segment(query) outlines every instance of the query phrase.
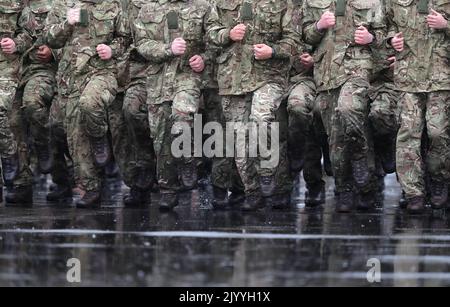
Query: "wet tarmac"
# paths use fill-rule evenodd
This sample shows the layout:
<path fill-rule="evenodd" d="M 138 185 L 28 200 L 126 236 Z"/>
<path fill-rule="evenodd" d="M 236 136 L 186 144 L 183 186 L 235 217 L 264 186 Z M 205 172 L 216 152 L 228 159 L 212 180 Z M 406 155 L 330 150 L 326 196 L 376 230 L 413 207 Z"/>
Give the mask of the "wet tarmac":
<path fill-rule="evenodd" d="M 0 286 L 239 286 L 450 286 L 450 239 L 449 218 L 445 212 L 429 212 L 419 217 L 410 217 L 397 207 L 400 191 L 394 177 L 387 177 L 384 209 L 366 213 L 336 214 L 333 209 L 333 186 L 328 184 L 328 203 L 320 210 L 305 210 L 303 203 L 304 192 L 302 183 L 294 208 L 287 211 L 273 211 L 269 208 L 259 213 L 242 214 L 238 212 L 215 212 L 210 210 L 209 191 L 201 190 L 185 195 L 183 203 L 174 213 L 164 214 L 159 212 L 157 194 L 148 209 L 124 209 L 121 202 L 124 189 L 119 182 L 111 183 L 111 193 L 106 193 L 111 200 L 99 211 L 77 210 L 71 204 L 59 205 L 45 203 L 46 185 L 38 185 L 35 194 L 37 204 L 32 208 L 6 208 L 0 205 Z M 66 277 L 68 269 L 67 261 L 72 258 L 79 258 L 81 266 L 81 283 L 69 283 Z M 381 283 L 369 283 L 367 276 L 369 259 L 378 259 L 381 264 Z"/>

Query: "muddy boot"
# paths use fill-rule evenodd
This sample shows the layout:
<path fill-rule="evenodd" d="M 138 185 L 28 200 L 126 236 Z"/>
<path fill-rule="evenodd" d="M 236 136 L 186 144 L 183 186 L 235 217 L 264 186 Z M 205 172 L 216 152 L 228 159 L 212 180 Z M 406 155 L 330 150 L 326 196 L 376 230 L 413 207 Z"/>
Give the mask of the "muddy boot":
<path fill-rule="evenodd" d="M 228 198 L 229 205 L 232 207 L 242 204 L 245 200 L 245 193 L 242 191 L 231 191 L 231 193 Z"/>
<path fill-rule="evenodd" d="M 261 189 L 261 193 L 263 197 L 270 197 L 273 195 L 276 188 L 276 184 L 273 176 L 261 176 L 260 181 Z"/>
<path fill-rule="evenodd" d="M 226 210 L 229 208 L 228 195 L 228 191 L 225 189 L 220 188 L 215 186 L 213 186 L 213 194 L 214 198 L 212 203 L 215 210 Z"/>
<path fill-rule="evenodd" d="M 341 213 L 348 213 L 352 211 L 353 210 L 354 200 L 354 195 L 353 191 L 344 191 L 339 193 L 338 193 L 336 201 L 336 212 Z"/>
<path fill-rule="evenodd" d="M 178 194 L 176 193 L 161 193 L 161 197 L 159 203 L 160 203 L 159 208 L 162 211 L 172 211 L 178 204 L 179 200 L 178 199 Z"/>
<path fill-rule="evenodd" d="M 6 185 L 8 186 L 12 186 L 14 180 L 17 176 L 19 171 L 19 163 L 18 156 L 19 155 L 15 154 L 14 155 L 7 157 L 1 157 L 3 176 Z"/>
<path fill-rule="evenodd" d="M 106 136 L 105 137 L 99 138 L 91 138 L 90 140 L 95 162 L 98 167 L 104 167 L 107 165 L 111 158 L 111 152 L 108 140 Z"/>
<path fill-rule="evenodd" d="M 186 163 L 181 166 L 181 171 L 180 169 L 181 176 L 181 180 L 183 184 L 184 187 L 188 190 L 192 190 L 196 188 L 198 180 L 197 167 L 193 162 L 189 162 L 191 163 Z"/>
<path fill-rule="evenodd" d="M 326 199 L 325 187 L 325 183 L 319 183 L 317 184 L 308 186 L 308 188 L 305 193 L 305 206 L 309 208 L 313 208 L 318 206 L 324 204 Z"/>
<path fill-rule="evenodd" d="M 436 210 L 444 209 L 446 206 L 448 199 L 448 187 L 447 183 L 431 180 L 430 189 L 430 200 L 432 208 Z"/>
<path fill-rule="evenodd" d="M 284 193 L 286 194 L 281 194 L 275 195 L 267 199 L 266 202 L 271 205 L 272 208 L 276 210 L 286 210 L 291 208 L 291 197 L 290 193 Z"/>
<path fill-rule="evenodd" d="M 390 174 L 397 172 L 396 171 L 396 146 L 395 139 L 389 139 L 386 144 L 380 151 L 380 158 L 382 166 L 383 169 L 385 173 Z"/>
<path fill-rule="evenodd" d="M 35 147 L 36 151 L 36 155 L 38 160 L 38 164 L 39 170 L 42 174 L 48 174 L 52 171 L 53 165 L 53 154 L 49 146 L 36 145 Z"/>
<path fill-rule="evenodd" d="M 97 209 L 101 207 L 101 196 L 100 192 L 96 191 L 89 191 L 85 193 L 85 194 L 81 199 L 77 201 L 76 206 L 77 208 L 82 209 Z"/>
<path fill-rule="evenodd" d="M 247 195 L 245 200 L 241 208 L 242 211 L 248 212 L 252 211 L 256 211 L 260 209 L 264 208 L 264 203 L 263 199 L 260 195 L 260 193 L 254 193 L 256 194 Z"/>
<path fill-rule="evenodd" d="M 424 212 L 425 208 L 425 200 L 423 196 L 418 196 L 416 197 L 415 197 L 408 199 L 407 200 L 408 203 L 407 208 L 408 213 L 413 214 L 421 214 Z"/>
<path fill-rule="evenodd" d="M 58 202 L 63 201 L 67 199 L 71 199 L 72 197 L 72 189 L 70 185 L 66 184 L 62 184 L 60 185 L 55 185 L 55 187 L 48 193 L 46 197 L 47 201 L 52 202 Z"/>
<path fill-rule="evenodd" d="M 11 205 L 26 206 L 31 205 L 33 202 L 33 190 L 31 185 L 29 186 L 15 186 L 11 189 L 8 192 L 5 198 L 7 206 L 13 204 Z"/>
<path fill-rule="evenodd" d="M 367 160 L 366 158 L 362 158 L 358 160 L 352 160 L 352 172 L 355 183 L 358 188 L 362 188 L 369 184 L 370 178 L 370 172 L 368 166 Z"/>
<path fill-rule="evenodd" d="M 129 208 L 140 207 L 145 206 L 148 202 L 149 201 L 147 193 L 136 187 L 132 187 L 129 193 L 124 196 L 124 206 Z"/>

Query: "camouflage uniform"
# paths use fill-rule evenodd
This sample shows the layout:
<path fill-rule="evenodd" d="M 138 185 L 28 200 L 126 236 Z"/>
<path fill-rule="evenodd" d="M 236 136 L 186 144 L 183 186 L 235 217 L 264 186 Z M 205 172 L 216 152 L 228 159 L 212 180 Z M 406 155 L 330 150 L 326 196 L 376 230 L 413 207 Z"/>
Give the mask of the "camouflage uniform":
<path fill-rule="evenodd" d="M 254 159 L 249 157 L 247 148 L 245 157 L 235 156 L 234 161 L 247 195 L 259 193 L 260 189 L 258 174 L 262 177 L 274 177 L 276 184 L 274 194 L 281 194 L 288 193 L 292 188 L 287 156 L 287 135 L 286 131 L 287 117 L 285 109 L 280 108 L 288 85 L 288 77 L 290 66 L 290 58 L 296 53 L 300 37 L 293 24 L 293 6 L 291 1 L 260 0 L 251 2 L 243 0 L 219 0 L 217 4 L 220 21 L 224 28 L 213 32 L 213 40 L 215 44 L 223 47 L 223 52 L 217 60 L 219 65 L 218 78 L 220 93 L 223 97 L 222 103 L 225 120 L 229 122 L 248 123 L 267 123 L 270 130 L 270 125 L 276 122 L 280 123 L 280 159 L 277 167 L 263 169 L 259 167 L 262 159 Z M 274 54 L 273 58 L 263 61 L 254 60 L 253 44 L 263 43 L 272 47 Z M 232 42 L 229 36 L 231 29 L 241 23 L 247 24 L 247 31 L 243 41 L 239 43 Z M 233 178 L 229 175 L 224 178 Z"/>
<path fill-rule="evenodd" d="M 24 25 L 19 24 L 19 20 L 24 6 L 24 1 L 16 0 L 2 0 L 0 3 L 0 39 L 7 38 L 11 38 L 15 41 L 17 52 L 12 55 L 7 55 L 0 50 L 0 156 L 4 158 L 16 155 L 18 147 L 13 135 L 9 118 L 17 88 L 19 79 L 20 57 L 27 49 L 31 47 L 32 41 L 31 37 L 24 29 Z"/>
<path fill-rule="evenodd" d="M 195 55 L 204 55 L 205 49 L 204 37 L 209 27 L 211 7 L 206 1 L 200 0 L 187 1 L 183 0 L 159 0 L 148 4 L 141 9 L 135 28 L 135 41 L 138 53 L 153 64 L 147 70 L 148 81 L 147 92 L 149 108 L 149 121 L 151 134 L 157 159 L 157 178 L 162 193 L 171 193 L 181 191 L 184 187 L 179 178 L 179 168 L 196 163 L 194 157 L 184 157 L 178 160 L 172 155 L 171 146 L 175 137 L 180 134 L 179 124 L 186 123 L 192 128 L 195 114 L 199 111 L 200 95 L 202 87 L 202 75 L 194 72 L 189 65 L 189 59 Z M 174 56 L 171 50 L 171 44 L 174 39 L 181 37 L 187 42 L 187 49 L 184 55 L 178 57 Z M 176 132 L 172 135 L 171 130 Z"/>
<path fill-rule="evenodd" d="M 426 160 L 426 167 L 432 179 L 439 182 L 445 182 L 450 178 L 449 171 L 449 147 L 450 143 L 449 128 L 450 72 L 449 60 L 450 36 L 450 27 L 442 30 L 434 30 L 429 27 L 426 20 L 431 8 L 444 15 L 446 19 L 450 18 L 450 2 L 445 0 L 430 0 L 425 2 L 416 0 L 391 0 L 388 5 L 387 14 L 389 22 L 389 38 L 402 31 L 406 43 L 404 50 L 396 55 L 397 61 L 395 66 L 394 77 L 396 87 L 402 92 L 400 102 L 400 127 L 397 138 L 397 170 L 400 183 L 405 192 L 408 199 L 425 196 L 425 173 L 424 158 L 421 153 L 422 135 L 425 128 L 428 134 L 429 144 Z"/>
<path fill-rule="evenodd" d="M 91 0 L 71 1 L 62 1 L 54 4 L 54 13 L 57 18 L 55 23 L 49 24 L 46 37 L 48 45 L 55 49 L 64 48 L 58 71 L 58 78 L 64 85 L 58 89 L 66 102 L 64 106 L 65 110 L 64 123 L 70 152 L 74 162 L 75 179 L 78 185 L 86 191 L 99 191 L 101 183 L 101 170 L 95 165 L 90 143 L 91 138 L 104 138 L 108 130 L 108 124 L 107 111 L 114 101 L 118 88 L 116 58 L 122 54 L 125 46 L 128 33 L 127 23 L 121 11 L 121 3 L 114 0 Z M 89 26 L 77 25 L 71 27 L 66 20 L 66 10 L 77 6 L 87 11 Z M 113 59 L 106 61 L 101 60 L 97 54 L 96 47 L 100 44 L 105 44 L 111 47 L 113 51 Z"/>
<path fill-rule="evenodd" d="M 377 45 L 384 38 L 385 32 L 384 15 L 380 0 L 355 0 L 349 1 L 335 0 L 306 0 L 304 6 L 303 33 L 306 43 L 317 47 L 314 56 L 316 64 L 314 74 L 318 91 L 317 101 L 329 139 L 331 160 L 333 167 L 337 193 L 353 190 L 354 181 L 351 169 L 351 160 L 367 159 L 369 170 L 372 174 L 374 170 L 373 155 L 371 151 L 368 120 L 369 102 L 368 91 L 373 65 L 371 48 Z M 337 3 L 345 9 L 336 18 L 336 26 L 326 31 L 318 31 L 316 25 L 325 11 L 336 11 Z M 359 46 L 354 43 L 354 32 L 360 25 L 364 25 L 375 36 L 375 41 L 369 46 Z M 374 189 L 371 183 L 359 187 L 364 193 Z"/>
<path fill-rule="evenodd" d="M 121 169 L 124 181 L 126 185 L 131 187 L 136 186 L 139 176 L 145 173 L 149 179 L 145 183 L 147 190 L 152 180 L 155 176 L 155 160 L 153 148 L 153 144 L 150 133 L 148 117 L 146 79 L 147 73 L 147 69 L 152 70 L 152 65 L 148 61 L 138 54 L 134 45 L 132 45 L 127 54 L 127 73 L 128 77 L 122 111 L 125 119 L 125 127 L 128 140 L 124 140 L 124 144 L 128 145 L 125 158 L 126 160 Z M 131 29 L 132 37 L 135 38 L 134 21 L 138 18 L 139 10 L 149 1 L 139 0 L 129 1 L 127 10 Z"/>
<path fill-rule="evenodd" d="M 36 149 L 36 152 L 44 150 L 48 152 L 48 147 L 50 142 L 49 127 L 49 112 L 51 103 L 55 92 L 56 84 L 55 75 L 57 67 L 57 63 L 54 58 L 48 63 L 41 62 L 37 57 L 37 48 L 43 45 L 43 32 L 47 15 L 52 6 L 52 0 L 31 0 L 22 12 L 21 20 L 21 24 L 28 25 L 30 33 L 35 42 L 32 48 L 28 49 L 24 55 L 22 61 L 20 86 L 13 106 L 11 118 L 11 127 L 14 133 L 19 146 L 20 172 L 18 176 L 14 181 L 14 186 L 28 186 L 32 185 L 33 175 L 30 166 L 30 151 L 29 144 Z"/>

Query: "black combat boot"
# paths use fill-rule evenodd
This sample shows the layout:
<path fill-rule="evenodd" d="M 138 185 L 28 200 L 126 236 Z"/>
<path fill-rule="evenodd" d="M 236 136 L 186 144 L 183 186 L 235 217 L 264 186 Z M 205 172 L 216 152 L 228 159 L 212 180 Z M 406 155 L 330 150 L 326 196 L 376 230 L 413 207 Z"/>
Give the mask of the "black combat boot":
<path fill-rule="evenodd" d="M 276 188 L 276 184 L 273 176 L 262 176 L 260 177 L 261 193 L 263 197 L 270 197 L 275 194 L 274 193 Z"/>
<path fill-rule="evenodd" d="M 162 211 L 172 211 L 178 204 L 179 200 L 178 199 L 178 194 L 176 193 L 161 193 L 161 197 L 159 203 L 159 209 Z"/>
<path fill-rule="evenodd" d="M 354 200 L 354 195 L 353 191 L 349 190 L 351 191 L 346 191 L 340 192 L 335 196 L 337 197 L 336 204 L 336 212 L 341 213 L 348 213 L 352 211 L 353 210 Z"/>
<path fill-rule="evenodd" d="M 228 198 L 229 205 L 232 207 L 242 204 L 245 200 L 245 195 L 244 191 L 234 190 L 232 190 L 231 193 Z"/>
<path fill-rule="evenodd" d="M 325 184 L 323 182 L 316 184 L 312 185 L 308 185 L 308 188 L 305 193 L 305 206 L 309 208 L 313 208 L 321 205 L 325 203 L 326 197 L 325 188 Z"/>
<path fill-rule="evenodd" d="M 407 201 L 405 193 L 402 189 L 401 197 L 399 201 L 399 207 L 402 209 L 407 209 L 408 203 L 408 199 Z"/>
<path fill-rule="evenodd" d="M 137 176 L 135 184 L 138 188 L 145 191 L 150 189 L 153 187 L 155 180 L 155 174 L 149 169 L 140 169 Z"/>
<path fill-rule="evenodd" d="M 396 171 L 396 143 L 395 139 L 389 139 L 381 149 L 380 152 L 380 158 L 382 166 L 383 169 L 385 173 L 390 174 L 395 173 Z"/>
<path fill-rule="evenodd" d="M 42 145 L 37 145 L 35 146 L 38 163 L 39 171 L 43 174 L 48 174 L 52 171 L 53 165 L 53 154 L 50 148 L 50 146 Z"/>
<path fill-rule="evenodd" d="M 142 207 L 146 205 L 149 201 L 149 197 L 148 193 L 144 191 L 137 187 L 132 187 L 129 193 L 124 196 L 124 206 L 132 208 L 137 207 Z"/>
<path fill-rule="evenodd" d="M 432 208 L 436 210 L 445 209 L 448 199 L 448 187 L 447 183 L 442 182 L 433 180 L 431 180 L 430 189 L 430 200 Z"/>
<path fill-rule="evenodd" d="M 72 189 L 70 185 L 68 184 L 56 184 L 50 191 L 47 195 L 46 197 L 47 201 L 52 202 L 58 202 L 70 199 L 72 198 Z"/>
<path fill-rule="evenodd" d="M 361 192 L 356 195 L 356 206 L 357 210 L 362 211 L 368 211 L 376 208 L 376 192 L 369 192 L 363 193 Z"/>
<path fill-rule="evenodd" d="M 287 210 L 291 208 L 291 197 L 290 193 L 286 193 L 282 194 L 278 194 L 271 197 L 266 200 L 266 203 L 269 203 L 273 209 L 278 210 Z"/>
<path fill-rule="evenodd" d="M 15 154 L 14 155 L 6 157 L 6 156 L 1 158 L 3 174 L 4 181 L 7 186 L 12 186 L 14 180 L 17 176 L 19 171 L 19 161 L 18 156 L 19 155 Z"/>
<path fill-rule="evenodd" d="M 190 190 L 192 190 L 196 188 L 198 180 L 198 176 L 197 167 L 194 162 L 189 162 L 191 163 L 186 163 L 182 164 L 180 172 L 181 174 L 181 180 L 185 189 Z"/>
<path fill-rule="evenodd" d="M 351 165 L 352 163 L 352 172 L 355 183 L 358 188 L 362 188 L 366 186 L 369 182 L 370 180 L 370 171 L 369 171 L 367 159 L 365 157 L 358 160 L 352 160 Z"/>
<path fill-rule="evenodd" d="M 246 196 L 246 197 L 245 201 L 241 208 L 242 211 L 250 212 L 251 211 L 256 211 L 260 209 L 264 208 L 264 204 L 263 199 L 259 194 L 260 193 L 257 193 Z"/>
<path fill-rule="evenodd" d="M 91 138 L 90 140 L 95 162 L 98 167 L 104 167 L 107 165 L 110 160 L 111 156 L 111 152 L 108 140 L 106 136 L 105 137 L 97 138 Z"/>
<path fill-rule="evenodd" d="M 407 208 L 408 213 L 413 214 L 421 214 L 424 212 L 425 208 L 425 200 L 423 196 L 418 196 L 416 197 L 415 197 L 408 199 L 407 200 L 408 203 Z"/>
<path fill-rule="evenodd" d="M 101 207 L 101 193 L 98 191 L 87 191 L 83 197 L 79 200 L 77 201 L 76 206 L 77 208 L 82 209 L 97 209 Z"/>
<path fill-rule="evenodd" d="M 31 185 L 27 186 L 15 186 L 8 190 L 7 194 L 5 198 L 7 207 L 9 205 L 28 206 L 32 205 L 33 201 L 33 189 Z"/>
<path fill-rule="evenodd" d="M 215 210 L 225 210 L 229 209 L 228 195 L 228 191 L 225 189 L 220 188 L 215 186 L 213 186 L 213 194 L 214 198 L 212 203 Z"/>

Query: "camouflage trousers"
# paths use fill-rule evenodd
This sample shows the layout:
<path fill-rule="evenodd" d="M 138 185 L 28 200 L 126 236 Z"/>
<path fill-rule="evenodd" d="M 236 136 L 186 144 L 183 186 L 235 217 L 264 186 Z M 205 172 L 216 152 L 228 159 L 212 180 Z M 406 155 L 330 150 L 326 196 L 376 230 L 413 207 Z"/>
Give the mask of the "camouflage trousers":
<path fill-rule="evenodd" d="M 69 150 L 67 139 L 67 135 L 64 124 L 65 122 L 66 106 L 70 98 L 57 94 L 54 98 L 51 104 L 49 117 L 50 137 L 50 142 L 53 155 L 53 166 L 51 174 L 52 176 L 52 180 L 55 184 L 62 185 L 67 185 L 74 186 L 74 163 Z"/>
<path fill-rule="evenodd" d="M 319 93 L 317 99 L 323 123 L 327 134 L 329 138 L 330 154 L 335 180 L 336 190 L 338 193 L 342 191 L 348 191 L 354 189 L 354 182 L 352 172 L 352 160 L 367 159 L 369 169 L 371 176 L 374 172 L 375 166 L 373 151 L 372 139 L 370 135 L 370 130 L 368 117 L 369 109 L 368 82 L 361 78 L 354 78 L 349 80 L 340 88 L 329 91 Z M 372 191 L 375 187 L 375 183 L 372 182 L 365 187 L 362 187 L 362 192 L 367 192 Z"/>
<path fill-rule="evenodd" d="M 153 141 L 150 136 L 150 131 L 148 119 L 147 94 L 146 86 L 145 82 L 131 85 L 126 92 L 123 103 L 123 112 L 125 127 L 127 131 L 128 140 L 124 140 L 123 144 L 127 144 L 128 146 L 126 155 L 124 157 L 126 160 L 121 170 L 125 184 L 130 187 L 135 186 L 137 178 L 141 172 L 145 172 L 155 174 L 156 166 L 155 156 L 153 146 Z M 116 138 L 113 135 L 113 140 Z"/>
<path fill-rule="evenodd" d="M 185 156 L 177 159 L 172 153 L 172 145 L 174 141 L 181 133 L 180 129 L 181 125 L 186 124 L 193 130 L 194 116 L 198 113 L 200 102 L 200 90 L 192 89 L 178 92 L 172 101 L 165 102 L 161 104 L 156 104 L 148 96 L 150 134 L 153 141 L 157 164 L 157 180 L 162 193 L 175 192 L 182 191 L 184 188 L 180 180 L 179 168 L 183 164 L 198 163 L 193 155 L 192 146 L 191 142 L 190 156 Z"/>
<path fill-rule="evenodd" d="M 316 104 L 316 86 L 312 80 L 304 80 L 293 86 L 290 92 L 287 103 L 287 109 L 289 116 L 288 143 L 288 151 L 291 163 L 291 171 L 295 174 L 302 170 L 296 167 L 299 163 L 292 163 L 297 159 L 304 158 L 303 176 L 308 187 L 323 183 L 322 176 L 322 166 L 321 162 L 322 154 L 322 146 L 321 141 L 327 138 L 320 117 L 320 112 Z"/>
<path fill-rule="evenodd" d="M 14 186 L 28 186 L 33 184 L 33 173 L 31 169 L 30 154 L 34 148 L 45 147 L 49 146 L 50 139 L 49 124 L 49 113 L 50 107 L 56 88 L 56 83 L 54 73 L 49 72 L 45 75 L 43 74 L 30 77 L 26 83 L 18 89 L 14 103 L 11 112 L 11 128 L 14 134 L 19 150 L 19 160 L 20 170 L 18 175 L 14 182 Z"/>
<path fill-rule="evenodd" d="M 425 169 L 429 174 L 432 179 L 438 181 L 446 181 L 450 179 L 450 156 L 449 113 L 450 91 L 439 91 L 441 92 L 423 93 L 402 93 L 400 101 L 400 127 L 397 138 L 397 172 L 400 183 L 408 198 L 419 196 L 425 196 Z M 423 138 L 423 133 L 426 129 L 429 144 L 425 160 L 421 152 L 421 146 Z"/>
<path fill-rule="evenodd" d="M 279 136 L 278 141 L 279 152 L 278 163 L 270 167 L 261 167 L 271 158 L 265 158 L 260 155 L 257 157 L 251 157 L 249 153 L 249 135 L 246 133 L 245 150 L 245 155 L 241 154 L 242 150 L 239 148 L 234 148 L 234 158 L 218 159 L 214 159 L 213 166 L 213 185 L 217 186 L 221 188 L 231 190 L 240 188 L 242 182 L 246 195 L 259 193 L 260 189 L 259 176 L 269 176 L 273 177 L 276 184 L 275 194 L 282 194 L 290 192 L 292 188 L 292 181 L 289 170 L 289 166 L 287 154 L 287 114 L 286 107 L 283 103 L 284 88 L 276 84 L 268 84 L 250 94 L 243 96 L 223 96 L 222 103 L 224 118 L 226 123 L 230 122 L 247 124 L 251 122 L 258 124 L 265 123 L 268 127 L 268 146 L 272 147 L 271 127 L 273 123 L 279 123 Z M 235 139 L 238 139 L 238 134 L 235 130 Z"/>
<path fill-rule="evenodd" d="M 396 136 L 399 126 L 399 112 L 398 101 L 400 97 L 400 93 L 395 89 L 395 85 L 390 83 L 381 83 L 383 84 L 376 85 L 371 88 L 369 94 L 371 100 L 369 116 L 373 134 L 375 138 L 382 138 Z"/>
<path fill-rule="evenodd" d="M 17 143 L 14 138 L 11 128 L 10 119 L 9 119 L 11 110 L 16 93 L 17 88 L 17 84 L 16 80 L 6 79 L 0 77 L 0 155 L 1 157 L 13 155 L 17 153 Z"/>
<path fill-rule="evenodd" d="M 108 122 L 108 111 L 115 99 L 117 88 L 117 80 L 113 74 L 93 75 L 85 85 L 81 92 L 71 95 L 66 106 L 65 127 L 67 134 L 67 139 L 71 156 L 74 161 L 74 171 L 76 184 L 85 191 L 99 191 L 101 187 L 104 170 L 96 166 L 91 148 L 91 140 L 94 138 L 101 138 L 107 136 L 109 127 Z"/>

